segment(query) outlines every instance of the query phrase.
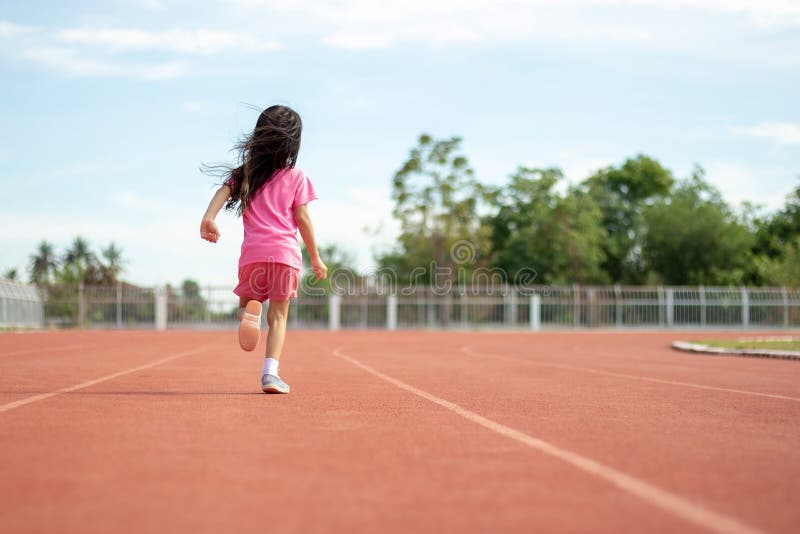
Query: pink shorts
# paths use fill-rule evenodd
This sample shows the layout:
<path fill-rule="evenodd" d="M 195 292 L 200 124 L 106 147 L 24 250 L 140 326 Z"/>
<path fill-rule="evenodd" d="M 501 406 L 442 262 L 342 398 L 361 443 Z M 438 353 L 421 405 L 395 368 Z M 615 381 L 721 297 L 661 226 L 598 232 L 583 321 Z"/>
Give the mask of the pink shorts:
<path fill-rule="evenodd" d="M 238 296 L 260 301 L 271 300 L 281 301 L 296 298 L 299 281 L 299 270 L 288 265 L 274 262 L 258 262 L 244 265 L 239 268 L 238 273 L 239 282 L 233 292 Z"/>

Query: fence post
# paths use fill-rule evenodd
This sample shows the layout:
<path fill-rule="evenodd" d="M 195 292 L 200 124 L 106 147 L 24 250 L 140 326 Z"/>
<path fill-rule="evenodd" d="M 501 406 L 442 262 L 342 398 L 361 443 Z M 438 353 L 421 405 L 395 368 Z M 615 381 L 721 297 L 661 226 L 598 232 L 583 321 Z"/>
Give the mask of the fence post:
<path fill-rule="evenodd" d="M 749 314 L 750 316 L 749 294 L 747 288 L 743 286 L 741 289 L 742 315 L 742 325 L 744 329 L 749 327 L 750 319 Z"/>
<path fill-rule="evenodd" d="M 701 326 L 705 327 L 707 320 L 707 309 L 705 288 L 702 284 L 699 288 L 700 302 L 700 306 Z"/>
<path fill-rule="evenodd" d="M 336 331 L 340 329 L 341 295 L 331 294 L 328 299 L 329 313 L 329 330 Z"/>
<path fill-rule="evenodd" d="M 206 295 L 207 293 L 206 301 L 204 307 L 204 320 L 207 325 L 211 323 L 211 308 L 212 302 L 211 304 L 212 289 L 210 285 L 206 287 Z"/>
<path fill-rule="evenodd" d="M 511 326 L 515 326 L 518 321 L 518 309 L 516 288 L 510 288 L 506 285 L 506 290 L 507 292 L 505 297 L 506 315 L 507 323 Z"/>
<path fill-rule="evenodd" d="M 579 328 L 581 323 L 581 303 L 580 286 L 577 284 L 573 284 L 572 288 L 573 294 L 573 322 L 575 328 Z"/>
<path fill-rule="evenodd" d="M 427 307 L 426 309 L 427 317 L 427 328 L 431 329 L 435 328 L 436 324 L 436 311 L 434 305 L 434 294 L 431 287 L 427 287 L 425 295 Z"/>
<path fill-rule="evenodd" d="M 386 326 L 387 330 L 392 331 L 396 330 L 397 326 L 397 296 L 393 294 L 389 294 L 387 297 L 386 307 L 387 305 L 387 321 Z"/>
<path fill-rule="evenodd" d="M 658 302 L 658 320 L 659 326 L 663 327 L 665 323 L 664 317 L 665 315 L 664 288 L 660 285 L 657 286 Z"/>
<path fill-rule="evenodd" d="M 46 327 L 46 310 L 47 292 L 37 289 L 37 293 L 39 294 L 38 310 L 39 316 L 39 323 L 43 329 Z"/>
<path fill-rule="evenodd" d="M 164 331 L 167 327 L 168 294 L 166 287 L 157 286 L 155 290 L 155 329 L 159 331 Z"/>
<path fill-rule="evenodd" d="M 368 310 L 369 312 L 368 303 L 369 297 L 368 293 L 363 293 L 360 298 L 361 298 L 360 303 L 359 323 L 362 328 L 366 329 L 369 323 L 368 320 Z"/>
<path fill-rule="evenodd" d="M 623 321 L 622 311 L 621 294 L 621 288 L 619 284 L 614 284 L 615 304 L 615 316 L 616 325 L 618 328 L 622 327 Z"/>
<path fill-rule="evenodd" d="M 674 288 L 670 287 L 666 289 L 666 322 L 668 327 L 670 328 L 674 326 Z"/>
<path fill-rule="evenodd" d="M 788 328 L 789 324 L 789 315 L 788 292 L 786 286 L 782 286 L 781 291 L 782 291 L 783 311 L 783 322 L 784 328 Z"/>
<path fill-rule="evenodd" d="M 122 329 L 122 284 L 118 281 L 116 289 L 116 325 L 117 329 Z"/>
<path fill-rule="evenodd" d="M 538 294 L 534 294 L 529 297 L 529 320 L 530 330 L 539 331 L 541 327 L 541 296 Z"/>
<path fill-rule="evenodd" d="M 468 300 L 469 298 L 467 290 L 466 290 L 463 285 L 461 286 L 459 303 L 461 328 L 466 329 L 468 325 L 468 317 L 469 313 Z"/>
<path fill-rule="evenodd" d="M 86 311 L 85 294 L 85 290 L 84 285 L 81 281 L 78 286 L 78 316 L 77 320 L 78 324 L 78 327 L 83 327 L 85 322 Z"/>

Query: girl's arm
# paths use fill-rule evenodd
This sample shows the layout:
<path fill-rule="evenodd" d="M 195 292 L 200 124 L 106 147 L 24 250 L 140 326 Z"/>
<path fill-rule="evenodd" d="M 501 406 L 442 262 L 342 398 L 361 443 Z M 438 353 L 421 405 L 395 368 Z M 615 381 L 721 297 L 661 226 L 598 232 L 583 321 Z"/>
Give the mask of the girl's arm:
<path fill-rule="evenodd" d="M 327 267 L 321 258 L 316 244 L 314 231 L 307 205 L 303 204 L 294 208 L 295 215 L 299 231 L 308 251 L 312 266 L 317 280 L 322 280 L 327 278 Z"/>
<path fill-rule="evenodd" d="M 213 243 L 217 242 L 221 234 L 215 221 L 215 218 L 230 196 L 232 190 L 226 183 L 219 188 L 210 202 L 208 207 L 203 217 L 200 228 L 201 238 Z"/>

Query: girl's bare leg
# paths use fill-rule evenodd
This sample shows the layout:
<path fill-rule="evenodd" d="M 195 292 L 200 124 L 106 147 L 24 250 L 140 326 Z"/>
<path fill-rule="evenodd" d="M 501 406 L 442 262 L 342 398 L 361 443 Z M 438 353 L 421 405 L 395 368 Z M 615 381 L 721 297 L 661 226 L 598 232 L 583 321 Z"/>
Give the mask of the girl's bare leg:
<path fill-rule="evenodd" d="M 280 358 L 284 343 L 286 331 L 287 320 L 290 301 L 286 300 L 283 301 L 270 301 L 267 314 L 267 323 L 269 328 L 267 338 L 267 342 L 266 357 L 279 360 Z"/>

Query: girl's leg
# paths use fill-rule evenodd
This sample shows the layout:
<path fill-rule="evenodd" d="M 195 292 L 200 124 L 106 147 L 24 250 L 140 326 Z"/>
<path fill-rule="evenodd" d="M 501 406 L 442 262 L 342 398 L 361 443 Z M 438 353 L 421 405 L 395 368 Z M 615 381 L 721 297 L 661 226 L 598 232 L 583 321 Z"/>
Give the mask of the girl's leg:
<path fill-rule="evenodd" d="M 285 338 L 289 300 L 280 301 L 270 300 L 267 314 L 268 330 L 266 357 L 262 369 L 262 390 L 266 393 L 289 393 L 290 389 L 289 385 L 279 378 L 278 373 L 279 362 Z"/>
<path fill-rule="evenodd" d="M 278 301 L 270 300 L 267 315 L 268 331 L 266 357 L 279 360 L 280 358 L 285 338 L 288 313 L 290 300 Z"/>

